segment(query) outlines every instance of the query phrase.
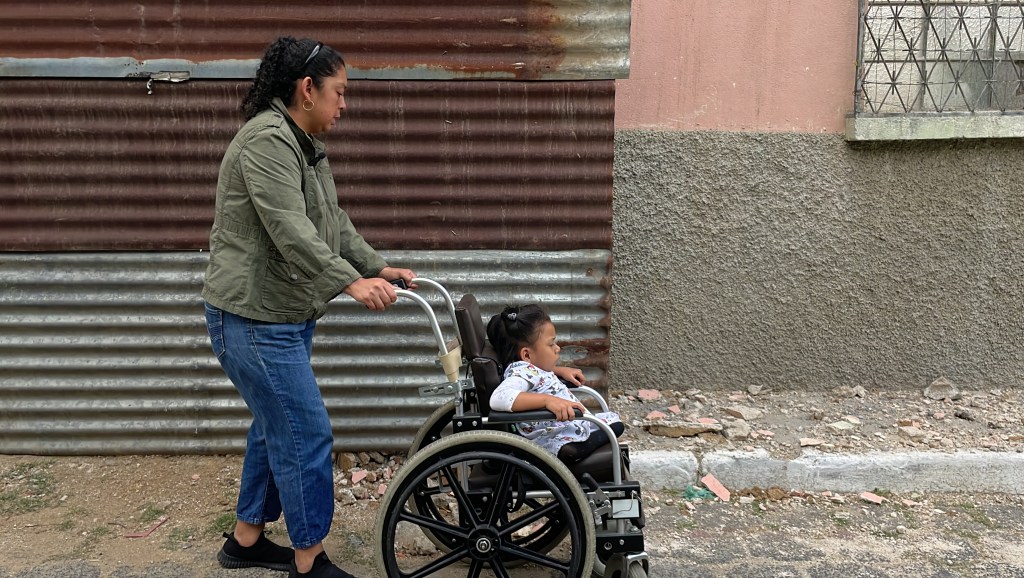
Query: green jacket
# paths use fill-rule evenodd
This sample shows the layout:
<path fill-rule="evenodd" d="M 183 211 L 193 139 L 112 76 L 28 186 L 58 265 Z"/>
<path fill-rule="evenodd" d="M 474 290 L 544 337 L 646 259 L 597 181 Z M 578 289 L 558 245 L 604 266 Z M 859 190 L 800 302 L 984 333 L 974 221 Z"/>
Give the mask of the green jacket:
<path fill-rule="evenodd" d="M 271 107 L 247 122 L 234 137 L 221 163 L 216 199 L 215 219 L 210 236 L 210 256 L 202 296 L 207 302 L 226 311 L 261 321 L 295 323 L 321 317 L 326 311 L 327 303 L 357 278 L 376 276 L 387 264 L 359 235 L 345 212 L 339 208 L 333 176 L 325 157 L 311 167 L 309 162 L 324 152 L 324 145 L 295 125 L 282 102 L 275 98 Z"/>

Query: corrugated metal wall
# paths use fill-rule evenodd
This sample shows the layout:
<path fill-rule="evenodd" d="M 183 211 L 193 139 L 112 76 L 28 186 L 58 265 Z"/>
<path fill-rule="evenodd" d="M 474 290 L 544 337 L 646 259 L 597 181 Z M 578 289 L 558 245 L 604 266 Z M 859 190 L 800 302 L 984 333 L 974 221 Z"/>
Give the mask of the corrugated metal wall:
<path fill-rule="evenodd" d="M 566 82 L 440 81 L 353 81 L 342 126 L 325 136 L 342 203 L 367 239 L 377 247 L 415 249 L 542 249 L 611 248 L 611 199 L 614 126 L 614 85 L 612 81 Z M 0 79 L 0 250 L 162 250 L 207 248 L 220 158 L 242 121 L 236 109 L 249 84 L 235 81 L 200 81 L 158 86 L 147 96 L 144 81 L 43 79 Z"/>
<path fill-rule="evenodd" d="M 524 80 L 604 79 L 625 77 L 628 73 L 630 0 L 445 0 L 440 2 L 336 0 L 289 2 L 258 0 L 210 0 L 203 2 L 153 1 L 7 0 L 0 17 L 0 76 L 23 75 L 38 76 L 38 70 L 49 70 L 51 76 L 135 76 L 166 69 L 169 60 L 183 60 L 193 76 L 209 78 L 251 78 L 268 41 L 282 35 L 317 37 L 343 53 L 351 68 L 350 78 L 403 79 L 496 78 Z"/>
<path fill-rule="evenodd" d="M 509 302 L 542 301 L 551 308 L 566 346 L 562 354 L 583 366 L 599 388 L 603 384 L 608 352 L 614 81 L 628 74 L 629 0 L 525 0 L 418 2 L 162 2 L 33 2 L 14 0 L 0 9 L 0 453 L 81 454 L 242 451 L 248 413 L 208 352 L 199 298 L 219 160 L 241 121 L 236 109 L 266 45 L 278 35 L 317 37 L 345 53 L 352 81 L 343 126 L 326 138 L 343 205 L 366 237 L 392 260 L 449 285 L 456 294 L 473 291 L 490 312 Z M 413 304 L 374 316 L 342 297 L 318 331 L 315 365 L 336 429 L 338 448 L 403 449 L 437 400 L 419 399 L 416 387 L 440 381 L 430 332 Z M 157 72 L 175 72 L 190 80 L 179 83 L 146 82 Z"/>
<path fill-rule="evenodd" d="M 249 419 L 247 410 L 209 351 L 199 294 L 207 253 L 166 253 L 0 254 L 0 453 L 55 454 L 214 453 L 242 451 Z M 437 347 L 421 308 L 405 300 L 382 314 L 370 312 L 344 296 L 332 304 L 331 313 L 320 321 L 314 348 L 314 368 L 335 427 L 337 448 L 405 450 L 423 419 L 445 398 L 419 398 L 417 387 L 446 381 L 435 364 Z M 549 307 L 564 344 L 563 359 L 583 366 L 589 378 L 601 386 L 607 361 L 607 251 L 563 252 L 490 251 L 384 252 L 389 261 L 413 267 L 419 274 L 444 282 L 457 298 L 469 291 L 477 296 L 486 315 L 496 313 L 504 304 L 538 300 Z M 449 338 L 454 331 L 438 296 L 422 292 L 433 303 Z"/>

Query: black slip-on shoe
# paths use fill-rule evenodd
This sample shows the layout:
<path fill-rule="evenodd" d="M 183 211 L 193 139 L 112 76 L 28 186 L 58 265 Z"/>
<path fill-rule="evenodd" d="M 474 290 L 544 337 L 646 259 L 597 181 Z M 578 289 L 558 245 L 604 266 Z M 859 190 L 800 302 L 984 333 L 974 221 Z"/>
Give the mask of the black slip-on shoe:
<path fill-rule="evenodd" d="M 321 552 L 314 560 L 311 570 L 307 573 L 299 573 L 293 562 L 289 571 L 289 578 L 355 578 L 353 575 L 339 568 L 331 562 L 325 551 Z"/>
<path fill-rule="evenodd" d="M 281 546 L 271 541 L 262 533 L 257 541 L 252 546 L 244 547 L 239 544 L 233 534 L 224 533 L 225 542 L 217 556 L 218 561 L 222 567 L 233 569 L 255 567 L 260 567 L 280 571 L 289 571 L 293 568 L 294 552 L 292 548 Z"/>

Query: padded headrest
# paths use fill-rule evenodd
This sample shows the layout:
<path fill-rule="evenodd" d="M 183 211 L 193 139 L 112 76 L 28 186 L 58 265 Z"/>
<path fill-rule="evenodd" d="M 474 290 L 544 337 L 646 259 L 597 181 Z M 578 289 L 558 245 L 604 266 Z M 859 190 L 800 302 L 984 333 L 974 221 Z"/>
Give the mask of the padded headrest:
<path fill-rule="evenodd" d="M 474 295 L 466 293 L 459 301 L 455 309 L 455 314 L 458 327 L 462 340 L 463 353 L 467 360 L 471 360 L 482 355 L 486 341 L 486 329 L 480 311 L 479 305 Z"/>

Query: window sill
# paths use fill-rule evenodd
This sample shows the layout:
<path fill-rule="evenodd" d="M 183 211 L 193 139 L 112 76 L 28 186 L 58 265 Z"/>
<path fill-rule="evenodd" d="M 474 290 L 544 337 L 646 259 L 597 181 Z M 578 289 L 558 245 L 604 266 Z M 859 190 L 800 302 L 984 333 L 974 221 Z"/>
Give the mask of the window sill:
<path fill-rule="evenodd" d="M 916 113 L 880 116 L 852 115 L 847 116 L 845 126 L 846 141 L 855 142 L 923 140 L 990 138 L 1024 138 L 1024 113 L 979 112 L 978 113 Z"/>

